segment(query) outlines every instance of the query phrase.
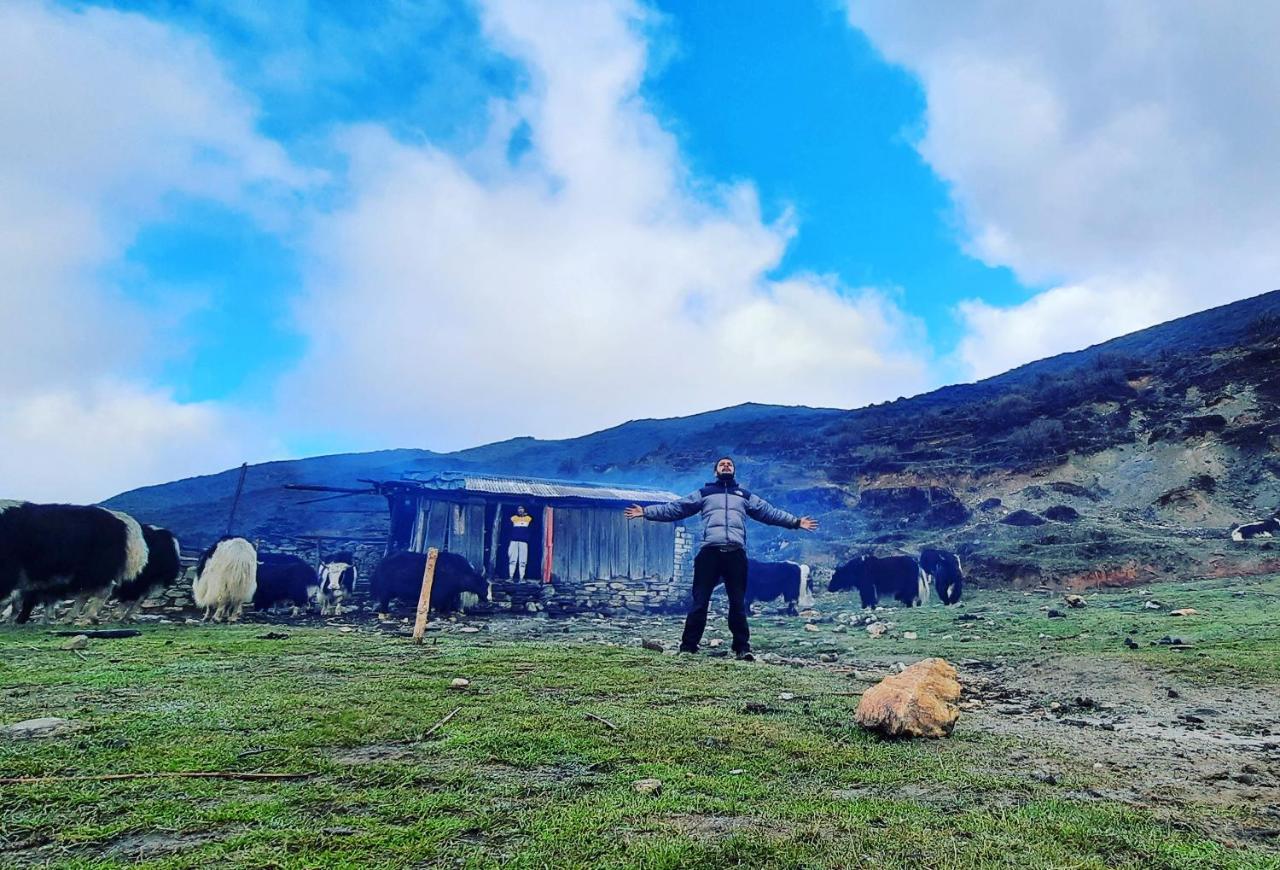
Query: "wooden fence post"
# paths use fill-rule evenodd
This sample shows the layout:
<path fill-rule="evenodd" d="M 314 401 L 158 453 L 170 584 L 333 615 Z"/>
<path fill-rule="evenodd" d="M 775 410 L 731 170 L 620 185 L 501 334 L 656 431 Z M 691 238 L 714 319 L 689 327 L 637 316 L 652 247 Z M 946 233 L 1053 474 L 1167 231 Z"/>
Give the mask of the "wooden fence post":
<path fill-rule="evenodd" d="M 428 621 L 431 593 L 434 580 L 434 575 L 438 554 L 437 548 L 428 548 L 427 555 L 413 633 L 413 640 L 415 644 L 421 644 Z"/>

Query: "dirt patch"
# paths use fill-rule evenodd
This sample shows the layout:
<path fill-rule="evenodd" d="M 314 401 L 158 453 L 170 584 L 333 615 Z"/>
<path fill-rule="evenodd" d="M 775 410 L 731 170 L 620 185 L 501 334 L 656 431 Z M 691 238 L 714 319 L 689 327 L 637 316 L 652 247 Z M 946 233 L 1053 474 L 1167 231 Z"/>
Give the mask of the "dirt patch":
<path fill-rule="evenodd" d="M 411 747 L 401 744 L 374 744 L 338 750 L 330 757 L 336 764 L 348 766 L 358 766 L 390 762 L 407 761 L 415 757 L 415 752 Z"/>
<path fill-rule="evenodd" d="M 706 841 L 723 839 L 736 834 L 749 831 L 756 831 L 772 836 L 781 836 L 786 834 L 786 830 L 775 824 L 770 825 L 759 819 L 748 816 L 732 816 L 685 814 L 664 816 L 662 821 L 674 828 L 680 833 L 694 840 Z"/>
<path fill-rule="evenodd" d="M 1062 578 L 1057 585 L 1061 588 L 1077 592 L 1102 587 L 1131 587 L 1149 583 L 1158 579 L 1162 573 L 1154 566 L 1129 564 L 1122 566 L 1094 570 L 1071 575 Z"/>
<path fill-rule="evenodd" d="M 144 859 L 175 854 L 201 846 L 222 839 L 220 834 L 210 832 L 198 833 L 169 833 L 152 832 L 128 835 L 111 841 L 102 849 L 102 857 Z"/>
<path fill-rule="evenodd" d="M 574 763 L 568 763 L 557 765 L 541 765 L 525 768 L 502 764 L 486 765 L 476 770 L 477 777 L 516 784 L 528 789 L 540 790 L 564 786 L 587 787 L 602 783 L 606 776 L 592 766 Z"/>
<path fill-rule="evenodd" d="M 1267 808 L 1280 807 L 1280 697 L 1265 687 L 1212 687 L 1183 683 L 1173 674 L 1122 661 L 1067 658 L 1044 662 L 1008 663 L 961 670 L 965 712 L 955 733 L 994 733 L 1018 738 L 1028 749 L 1011 753 L 1005 774 L 1021 775 L 1054 785 L 1085 779 L 1096 783 L 1086 794 L 1148 807 L 1175 807 L 1186 804 L 1244 808 L 1258 825 L 1276 826 L 1265 819 Z"/>

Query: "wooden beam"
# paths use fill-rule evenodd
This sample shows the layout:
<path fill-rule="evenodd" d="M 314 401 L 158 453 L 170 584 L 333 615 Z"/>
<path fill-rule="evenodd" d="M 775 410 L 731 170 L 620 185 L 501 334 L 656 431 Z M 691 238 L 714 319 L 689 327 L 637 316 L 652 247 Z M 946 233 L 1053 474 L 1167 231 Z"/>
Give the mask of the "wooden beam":
<path fill-rule="evenodd" d="M 413 640 L 415 644 L 421 644 L 428 621 L 431 595 L 434 578 L 434 574 L 439 551 L 435 548 L 429 548 L 427 553 L 420 595 L 413 632 Z"/>

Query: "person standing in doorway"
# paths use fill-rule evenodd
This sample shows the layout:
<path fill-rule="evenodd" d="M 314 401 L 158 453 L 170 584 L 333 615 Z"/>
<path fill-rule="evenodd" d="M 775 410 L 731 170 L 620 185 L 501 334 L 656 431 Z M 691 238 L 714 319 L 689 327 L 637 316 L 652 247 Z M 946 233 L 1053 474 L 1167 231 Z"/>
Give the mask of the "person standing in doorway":
<path fill-rule="evenodd" d="M 523 580 L 525 575 L 529 546 L 531 540 L 533 517 L 527 513 L 524 505 L 519 505 L 515 513 L 510 519 L 510 541 L 508 549 L 509 567 L 509 577 L 514 580 Z"/>
<path fill-rule="evenodd" d="M 798 517 L 776 507 L 741 487 L 736 480 L 734 459 L 726 456 L 719 459 L 715 466 L 716 479 L 682 499 L 644 507 L 632 505 L 623 511 L 627 518 L 671 522 L 701 513 L 703 524 L 701 546 L 695 559 L 691 609 L 687 616 L 680 647 L 682 653 L 696 653 L 704 631 L 711 594 L 719 582 L 724 582 L 729 602 L 729 625 L 733 639 L 733 651 L 739 659 L 752 660 L 745 599 L 747 584 L 746 521 L 747 517 L 771 525 L 814 532 L 819 524 L 808 516 Z"/>

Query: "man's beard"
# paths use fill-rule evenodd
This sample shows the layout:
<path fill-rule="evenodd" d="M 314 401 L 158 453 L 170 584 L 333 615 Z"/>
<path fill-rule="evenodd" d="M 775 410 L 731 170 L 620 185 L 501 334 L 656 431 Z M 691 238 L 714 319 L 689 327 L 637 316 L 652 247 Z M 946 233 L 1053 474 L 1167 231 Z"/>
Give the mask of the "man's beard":
<path fill-rule="evenodd" d="M 734 472 L 717 472 L 717 479 L 722 482 L 726 482 L 734 480 Z"/>

